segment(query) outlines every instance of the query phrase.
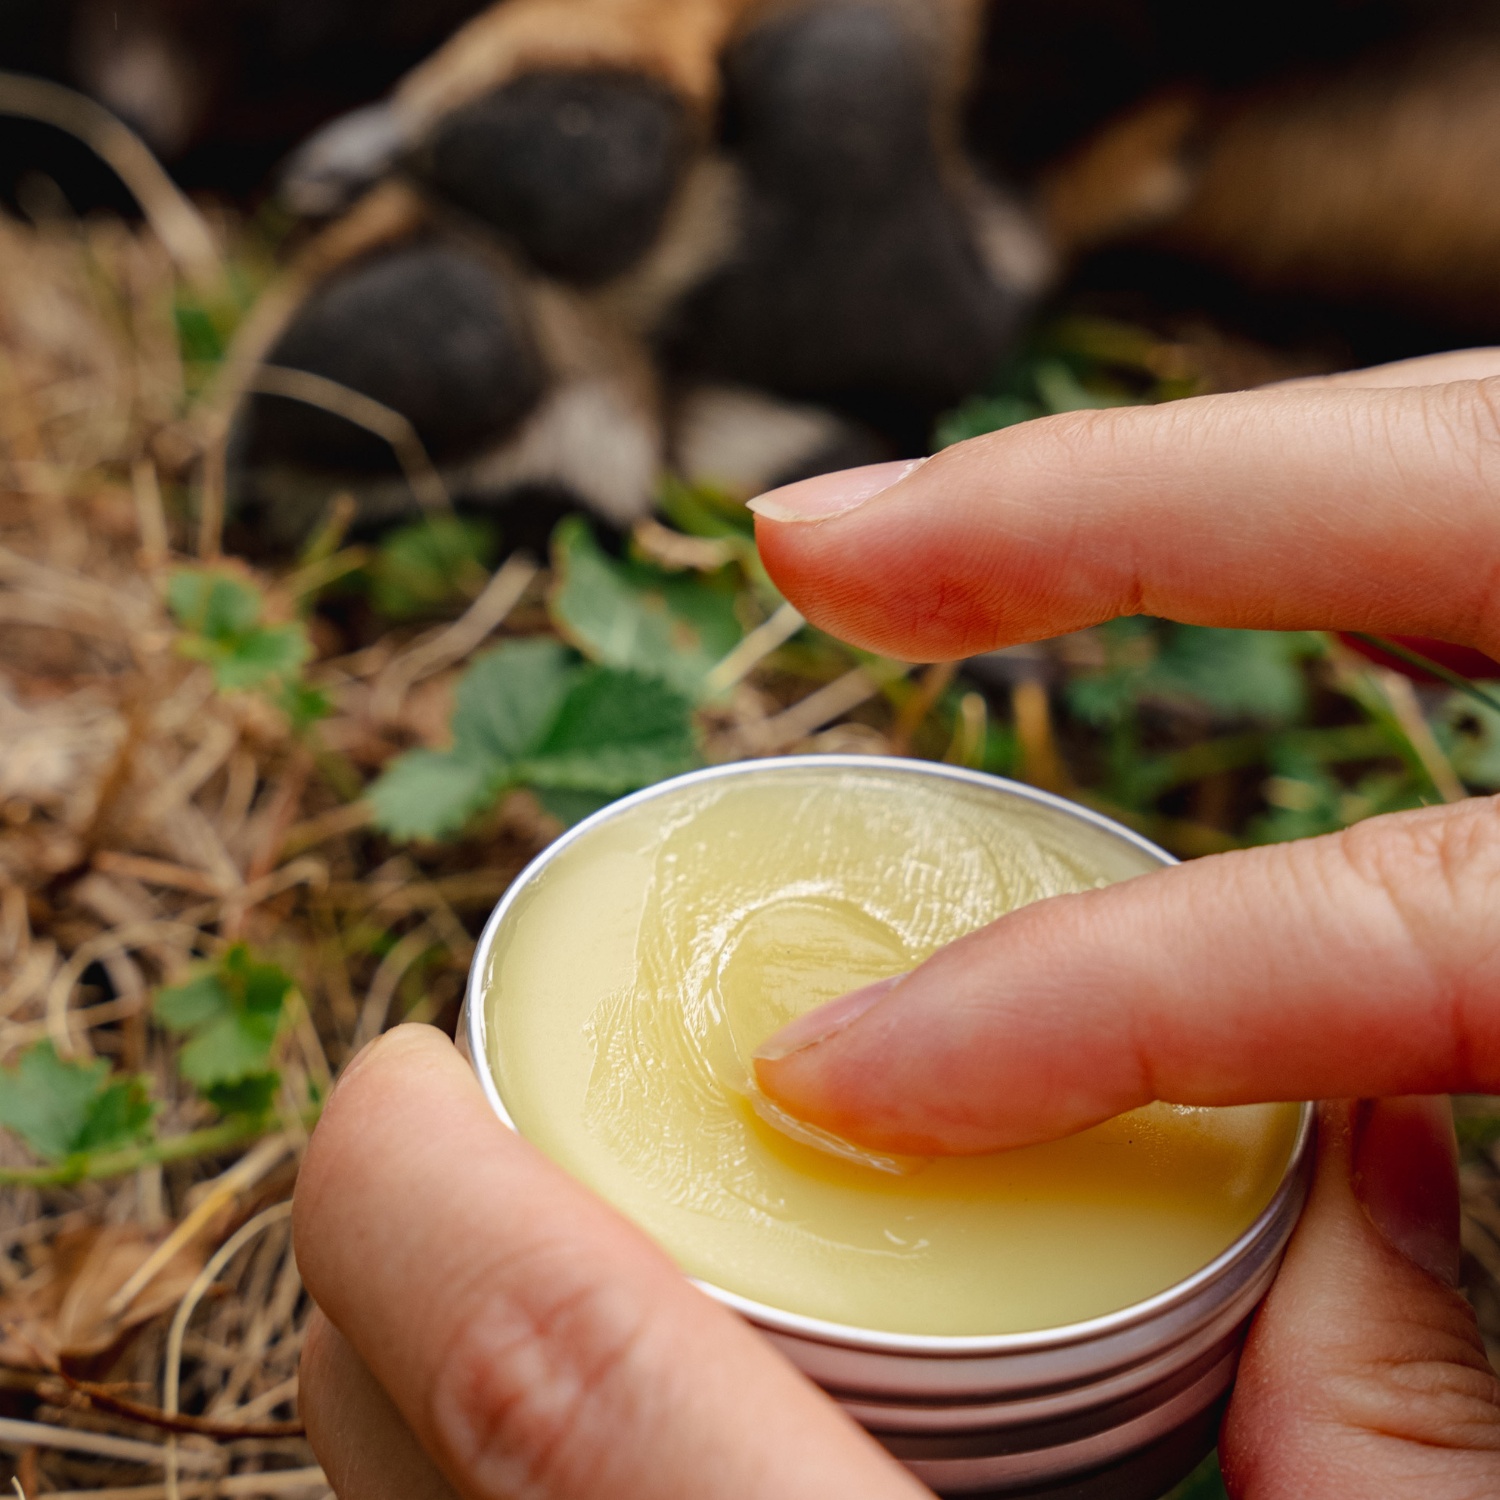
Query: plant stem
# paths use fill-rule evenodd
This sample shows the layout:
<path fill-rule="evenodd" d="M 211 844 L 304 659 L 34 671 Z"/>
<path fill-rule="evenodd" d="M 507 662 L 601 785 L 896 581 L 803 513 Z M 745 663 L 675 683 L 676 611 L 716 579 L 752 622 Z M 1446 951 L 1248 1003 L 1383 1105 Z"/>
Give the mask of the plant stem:
<path fill-rule="evenodd" d="M 1259 764 L 1274 745 L 1323 762 L 1366 760 L 1396 753 L 1391 733 L 1379 724 L 1356 724 L 1329 728 L 1246 732 L 1203 742 L 1139 765 L 1130 779 L 1131 800 L 1151 801 L 1168 791 L 1221 772 L 1245 769 Z"/>
<path fill-rule="evenodd" d="M 1355 631 L 1355 637 L 1400 660 L 1419 668 L 1454 689 L 1476 700 L 1495 712 L 1500 712 L 1500 700 L 1461 674 L 1387 637 Z"/>
<path fill-rule="evenodd" d="M 274 1115 L 232 1118 L 213 1126 L 181 1135 L 149 1141 L 136 1147 L 95 1155 L 81 1154 L 50 1166 L 0 1169 L 0 1186 L 52 1187 L 124 1176 L 148 1165 L 186 1160 L 217 1154 L 260 1137 L 280 1127 L 280 1122 Z"/>

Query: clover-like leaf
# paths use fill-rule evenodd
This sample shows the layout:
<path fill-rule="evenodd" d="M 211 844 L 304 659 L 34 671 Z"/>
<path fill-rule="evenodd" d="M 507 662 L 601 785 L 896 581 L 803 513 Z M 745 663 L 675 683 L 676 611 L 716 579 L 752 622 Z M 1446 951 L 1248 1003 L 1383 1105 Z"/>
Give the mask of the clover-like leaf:
<path fill-rule="evenodd" d="M 207 658 L 213 667 L 216 685 L 223 692 L 243 691 L 295 676 L 311 656 L 312 650 L 305 628 L 299 621 L 273 626 L 259 626 L 238 637 Z"/>
<path fill-rule="evenodd" d="M 226 1113 L 260 1113 L 271 1105 L 280 1079 L 271 1061 L 288 997 L 294 987 L 291 977 L 275 965 L 256 961 L 245 944 L 236 944 L 214 967 L 205 969 L 183 984 L 160 991 L 153 1010 L 159 1023 L 189 1038 L 178 1054 L 178 1070 L 199 1092 Z"/>
<path fill-rule="evenodd" d="M 184 630 L 177 643 L 180 653 L 210 665 L 217 689 L 226 693 L 295 683 L 302 668 L 312 655 L 312 646 L 305 627 L 298 621 L 269 625 L 262 621 L 264 602 L 258 588 L 230 574 L 197 569 L 181 569 L 168 581 L 168 606 Z"/>
<path fill-rule="evenodd" d="M 82 1153 L 116 1149 L 135 1142 L 148 1132 L 154 1109 L 140 1078 L 112 1078 L 108 1062 L 102 1059 L 75 1062 L 61 1059 L 50 1041 L 41 1041 L 25 1052 L 14 1069 L 0 1069 L 0 1124 L 18 1134 L 40 1157 L 55 1161 Z"/>
<path fill-rule="evenodd" d="M 294 731 L 301 732 L 333 713 L 333 706 L 327 695 L 323 691 L 295 678 L 283 683 L 278 700 Z"/>
<path fill-rule="evenodd" d="M 572 827 L 616 800 L 608 795 L 595 792 L 558 789 L 537 788 L 537 797 L 545 811 L 567 827 Z"/>
<path fill-rule="evenodd" d="M 506 763 L 498 758 L 418 748 L 395 758 L 368 793 L 377 826 L 395 839 L 438 839 L 457 833 L 473 817 L 493 803 L 505 779 Z"/>
<path fill-rule="evenodd" d="M 486 572 L 496 552 L 498 539 L 494 526 L 484 519 L 436 514 L 393 531 L 384 538 L 369 566 L 372 604 L 387 619 L 404 620 L 440 609 L 454 600 L 475 596 L 484 585 Z"/>
<path fill-rule="evenodd" d="M 518 777 L 529 785 L 553 790 L 618 795 L 689 770 L 697 761 L 690 702 L 663 683 L 637 674 L 593 668 L 584 673 L 562 706 L 556 721 L 543 744 L 518 767 Z"/>
<path fill-rule="evenodd" d="M 697 761 L 691 702 L 658 678 L 579 663 L 574 655 L 555 641 L 539 639 L 510 643 L 477 659 L 458 686 L 452 750 L 416 749 L 395 759 L 370 791 L 378 826 L 396 838 L 439 838 L 455 834 L 511 787 L 526 786 L 555 795 L 551 809 L 570 822 L 617 796 L 688 769 Z"/>
<path fill-rule="evenodd" d="M 196 1032 L 179 1052 L 179 1072 L 204 1093 L 221 1083 L 237 1083 L 272 1071 L 268 1066 L 277 1028 L 274 1020 L 230 1009 Z"/>
<path fill-rule="evenodd" d="M 512 760 L 536 748 L 547 735 L 580 671 L 575 658 L 560 642 L 540 637 L 507 643 L 476 658 L 456 689 L 453 729 L 456 750 L 471 757 Z"/>
<path fill-rule="evenodd" d="M 196 569 L 180 569 L 170 577 L 167 593 L 168 605 L 180 625 L 186 630 L 212 641 L 229 642 L 254 627 L 260 616 L 263 600 L 258 590 L 248 582 L 228 574 Z"/>
<path fill-rule="evenodd" d="M 743 635 L 734 590 L 697 575 L 675 575 L 640 564 L 619 562 L 605 555 L 582 518 L 570 517 L 559 524 L 552 538 L 556 581 L 548 603 L 556 627 L 572 644 L 597 663 L 663 681 L 692 700 L 702 695 L 706 674 L 737 644 Z"/>
<path fill-rule="evenodd" d="M 154 1011 L 156 1019 L 171 1031 L 188 1032 L 204 1027 L 219 1016 L 229 1002 L 222 982 L 215 971 L 210 970 L 202 973 L 181 985 L 160 990 L 155 998 Z"/>

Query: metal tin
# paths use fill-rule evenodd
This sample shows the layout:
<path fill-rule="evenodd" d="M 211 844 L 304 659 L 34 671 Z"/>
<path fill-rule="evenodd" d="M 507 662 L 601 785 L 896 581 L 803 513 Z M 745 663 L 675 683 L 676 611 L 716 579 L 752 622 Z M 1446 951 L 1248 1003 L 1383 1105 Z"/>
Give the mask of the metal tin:
<path fill-rule="evenodd" d="M 1153 1298 L 1090 1321 L 1028 1333 L 971 1337 L 923 1337 L 856 1328 L 782 1311 L 699 1281 L 705 1293 L 740 1313 L 922 1480 L 941 1494 L 1067 1500 L 1156 1500 L 1211 1450 L 1251 1316 L 1270 1285 L 1306 1197 L 1312 1162 L 1313 1108 L 1306 1104 L 1284 1179 L 1262 1214 L 1232 1245 L 1202 1270 Z M 781 768 L 860 769 L 969 783 L 1092 824 L 1167 866 L 1175 860 L 1135 833 L 1088 809 L 1025 785 L 951 766 L 892 758 L 844 755 L 788 757 L 714 767 L 659 784 L 613 804 L 570 830 L 525 869 L 490 916 L 472 964 L 459 1037 L 498 1116 L 515 1129 L 489 1068 L 484 979 L 497 935 L 518 898 L 559 853 L 623 811 L 697 781 L 774 774 Z"/>

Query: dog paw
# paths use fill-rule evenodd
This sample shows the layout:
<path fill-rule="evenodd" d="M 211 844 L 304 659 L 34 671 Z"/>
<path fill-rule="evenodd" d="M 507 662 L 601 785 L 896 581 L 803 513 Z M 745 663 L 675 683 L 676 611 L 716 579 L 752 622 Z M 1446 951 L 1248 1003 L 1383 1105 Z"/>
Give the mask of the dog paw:
<path fill-rule="evenodd" d="M 538 349 L 518 290 L 481 257 L 445 243 L 417 243 L 379 253 L 344 270 L 318 288 L 270 352 L 269 364 L 313 373 L 398 411 L 412 423 L 432 459 L 440 464 L 462 458 L 513 431 L 541 396 L 543 378 Z M 268 454 L 281 459 L 315 451 L 333 466 L 356 469 L 384 466 L 389 450 L 328 411 L 263 395 L 256 436 Z"/>
<path fill-rule="evenodd" d="M 319 404 L 276 394 L 253 394 L 237 417 L 230 451 L 239 509 L 270 508 L 272 532 L 290 541 L 318 520 L 330 477 L 397 491 L 395 498 L 371 500 L 366 512 L 405 511 L 412 501 L 398 482 L 391 444 L 364 422 L 359 397 L 406 418 L 434 465 L 458 464 L 514 434 L 542 398 L 546 376 L 525 296 L 500 265 L 481 254 L 431 238 L 377 249 L 332 274 L 312 291 L 267 355 L 266 365 L 322 377 L 335 397 Z"/>
<path fill-rule="evenodd" d="M 280 169 L 278 185 L 281 198 L 294 214 L 307 219 L 328 219 L 350 207 L 399 161 L 405 143 L 400 119 L 388 102 L 379 102 L 342 115 L 317 131 L 293 152 Z"/>
<path fill-rule="evenodd" d="M 299 153 L 289 179 L 307 208 L 338 201 L 379 171 L 402 179 L 420 207 L 403 243 L 371 247 L 316 286 L 268 359 L 322 377 L 404 415 L 454 487 L 489 504 L 517 491 L 566 490 L 614 525 L 647 511 L 662 462 L 745 493 L 776 480 L 925 448 L 934 414 L 981 383 L 1007 352 L 1033 295 L 996 251 L 1002 219 L 958 148 L 960 17 L 976 0 L 803 0 L 789 8 L 756 0 L 692 0 L 691 26 L 656 5 L 498 5 L 384 105 L 331 127 Z M 393 472 L 379 440 L 332 412 L 299 408 L 283 396 L 256 396 L 237 430 L 236 473 L 356 475 Z M 685 34 L 697 38 L 701 55 L 666 54 Z"/>
<path fill-rule="evenodd" d="M 689 297 L 676 316 L 668 357 L 696 373 L 842 406 L 885 425 L 917 422 L 980 384 L 1010 347 L 1030 297 L 1000 278 L 984 253 L 975 206 L 959 191 L 959 176 L 935 129 L 940 79 L 901 11 L 886 5 L 840 1 L 777 15 L 749 32 L 725 57 L 727 146 L 744 175 L 743 232 L 731 261 Z"/>
<path fill-rule="evenodd" d="M 573 283 L 597 284 L 624 272 L 644 255 L 658 236 L 687 160 L 691 134 L 685 104 L 671 89 L 653 79 L 614 71 L 548 72 L 527 74 L 445 116 L 414 154 L 410 165 L 423 183 L 515 244 L 530 263 L 545 274 Z"/>

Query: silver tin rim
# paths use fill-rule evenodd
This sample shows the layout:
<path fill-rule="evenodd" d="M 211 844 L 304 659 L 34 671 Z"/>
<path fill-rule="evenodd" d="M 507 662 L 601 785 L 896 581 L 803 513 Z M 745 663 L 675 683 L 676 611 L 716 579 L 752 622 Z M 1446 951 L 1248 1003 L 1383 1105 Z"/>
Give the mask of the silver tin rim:
<path fill-rule="evenodd" d="M 1261 1250 L 1266 1234 L 1284 1216 L 1289 1200 L 1305 1193 L 1305 1164 L 1314 1140 L 1315 1106 L 1302 1102 L 1299 1125 L 1281 1182 L 1266 1208 L 1228 1248 L 1196 1273 L 1155 1296 L 1093 1319 L 1031 1332 L 975 1336 L 928 1336 L 885 1332 L 813 1318 L 760 1303 L 697 1278 L 688 1278 L 707 1294 L 760 1327 L 801 1340 L 888 1355 L 967 1359 L 1041 1352 L 1094 1343 L 1153 1322 L 1195 1301 L 1204 1290 Z M 489 1062 L 484 976 L 501 925 L 520 896 L 563 851 L 621 813 L 697 783 L 796 769 L 872 770 L 958 782 L 1006 794 L 1084 821 L 1150 855 L 1165 868 L 1180 861 L 1125 825 L 1060 796 L 992 774 L 941 763 L 886 756 L 831 754 L 763 758 L 707 767 L 655 784 L 611 803 L 572 827 L 533 859 L 516 877 L 484 925 L 469 971 L 460 1034 L 490 1106 L 506 1127 L 520 1134 L 499 1093 Z"/>

